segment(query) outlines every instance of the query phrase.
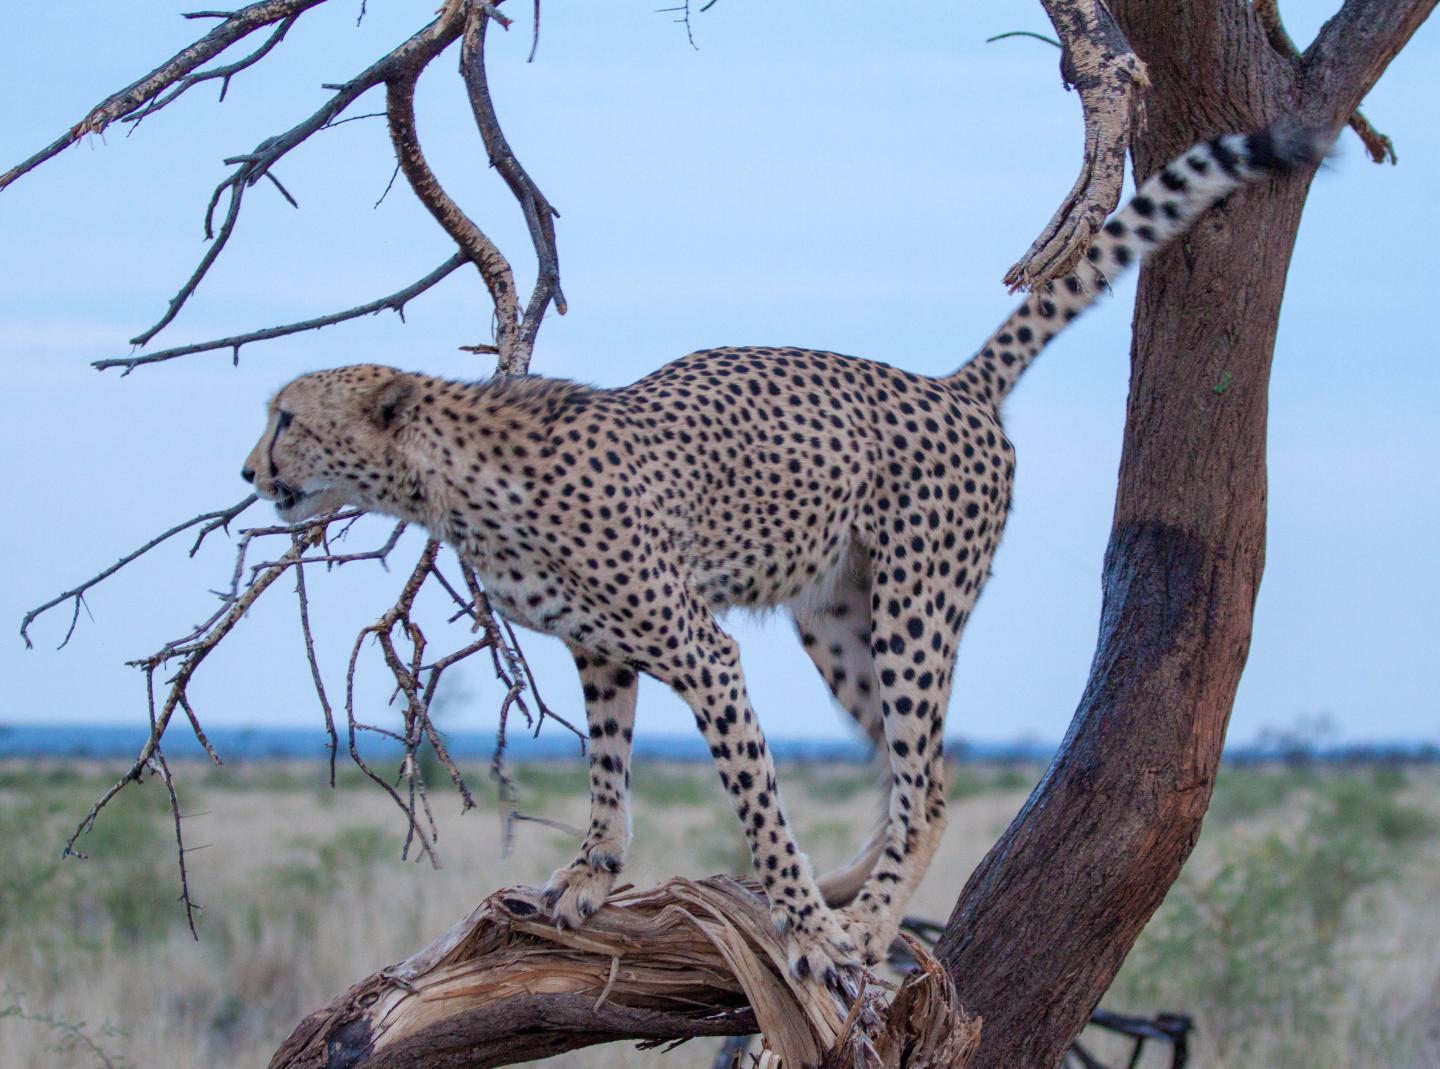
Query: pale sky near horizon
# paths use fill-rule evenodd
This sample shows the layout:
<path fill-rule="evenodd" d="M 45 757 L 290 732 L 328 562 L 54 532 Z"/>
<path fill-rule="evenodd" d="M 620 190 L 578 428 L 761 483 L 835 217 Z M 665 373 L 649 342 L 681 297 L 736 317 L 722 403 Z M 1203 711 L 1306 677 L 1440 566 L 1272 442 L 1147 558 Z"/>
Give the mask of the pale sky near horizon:
<path fill-rule="evenodd" d="M 855 353 L 928 374 L 952 370 L 1013 306 L 1000 281 L 1073 183 L 1082 140 L 1077 99 L 1060 88 L 1055 50 L 1033 39 L 983 40 L 1010 29 L 1050 32 L 1039 5 L 722 3 L 695 20 L 696 52 L 679 27 L 647 5 L 548 2 L 537 60 L 528 66 L 528 4 L 510 34 L 492 33 L 490 75 L 500 117 L 518 154 L 559 209 L 560 258 L 571 313 L 545 322 L 532 369 L 606 386 L 624 384 L 691 350 L 719 344 L 792 344 Z M 456 348 L 487 338 L 489 304 L 468 270 L 413 303 L 403 325 L 392 314 L 245 349 L 236 369 L 225 354 L 198 355 L 122 377 L 89 368 L 152 322 L 201 254 L 199 216 L 229 157 L 294 124 L 325 99 L 319 83 L 346 80 L 421 24 L 436 4 L 373 3 L 357 29 L 358 0 L 336 0 L 304 16 L 270 58 L 236 78 L 223 105 L 205 85 L 127 135 L 120 127 L 68 151 L 0 195 L 0 353 L 5 375 L 6 524 L 0 525 L 3 723 L 143 721 L 142 677 L 124 665 L 205 616 L 229 570 L 229 550 L 217 541 L 191 562 L 176 543 L 93 592 L 70 647 L 55 652 L 69 613 L 39 620 L 32 652 L 14 634 L 23 613 L 177 521 L 243 497 L 237 469 L 261 427 L 267 394 L 301 370 L 365 360 L 475 379 L 491 365 Z M 1371 165 L 1352 134 L 1314 186 L 1291 269 L 1271 386 L 1270 539 L 1252 646 L 1232 725 L 1235 742 L 1324 713 L 1342 741 L 1440 738 L 1440 698 L 1432 681 L 1440 626 L 1440 436 L 1434 415 L 1440 378 L 1427 310 L 1434 294 L 1440 148 L 1431 105 L 1440 34 L 1431 20 L 1396 60 L 1364 107 L 1399 148 L 1398 168 Z M 1127 387 L 1131 278 L 1048 351 L 1009 402 L 1005 418 L 1020 459 L 1014 511 L 985 594 L 964 638 L 948 734 L 980 739 L 1061 738 L 1081 693 L 1095 638 Z M 389 294 L 450 256 L 447 240 L 402 185 L 374 209 L 394 165 L 382 123 L 372 118 L 326 131 L 276 169 L 302 206 L 297 213 L 265 184 L 250 191 L 232 247 L 155 348 L 321 314 Z M 0 88 L 14 101 L 0 134 L 0 170 L 25 157 L 204 30 L 171 4 L 133 1 L 101 6 L 11 5 L 0 17 Z M 320 726 L 287 582 L 281 582 L 191 688 L 203 719 L 218 724 Z M 419 134 L 439 177 L 528 277 L 528 244 L 513 200 L 485 166 L 450 52 L 422 81 Z M 771 735 L 824 736 L 845 730 L 785 621 L 732 619 L 763 725 Z M 342 687 L 350 634 L 388 606 L 418 543 L 407 545 L 389 576 L 365 564 L 310 582 L 331 696 Z M 578 685 L 558 643 L 524 636 L 550 703 L 580 716 Z M 451 727 L 488 726 L 499 697 L 486 667 L 475 663 L 445 710 Z M 685 709 L 653 684 L 641 695 L 640 732 L 693 731 Z M 1306 43 L 1339 0 L 1284 4 L 1293 37 Z M 359 683 L 367 717 L 383 719 L 385 695 L 370 650 Z M 464 642 L 434 601 L 425 624 L 434 649 Z M 376 520 L 354 544 L 384 539 Z M 383 108 L 372 92 L 350 114 Z M 242 527 L 271 520 L 257 507 Z"/>

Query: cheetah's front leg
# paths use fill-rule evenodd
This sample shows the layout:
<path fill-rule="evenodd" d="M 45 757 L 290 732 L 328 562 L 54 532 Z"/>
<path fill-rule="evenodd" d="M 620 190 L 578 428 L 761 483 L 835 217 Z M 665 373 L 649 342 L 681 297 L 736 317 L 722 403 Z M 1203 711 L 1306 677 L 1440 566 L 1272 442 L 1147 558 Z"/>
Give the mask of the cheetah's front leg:
<path fill-rule="evenodd" d="M 583 686 L 590 740 L 590 825 L 576 860 L 552 874 L 541 899 L 555 923 L 571 928 L 581 927 L 603 904 L 623 864 L 631 835 L 629 811 L 630 759 L 638 682 L 634 671 L 601 655 L 571 646 Z"/>

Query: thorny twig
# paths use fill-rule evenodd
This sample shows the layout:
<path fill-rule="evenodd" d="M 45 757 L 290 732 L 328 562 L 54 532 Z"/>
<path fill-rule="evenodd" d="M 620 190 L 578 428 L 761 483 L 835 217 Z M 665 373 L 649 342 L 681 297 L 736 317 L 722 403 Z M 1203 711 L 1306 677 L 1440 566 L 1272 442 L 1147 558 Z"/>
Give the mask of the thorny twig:
<path fill-rule="evenodd" d="M 20 634 L 28 649 L 34 646 L 27 630 L 37 617 L 70 599 L 74 599 L 74 611 L 69 628 L 60 644 L 62 649 L 73 636 L 85 593 L 126 566 L 175 535 L 198 525 L 204 525 L 189 554 L 194 557 L 206 535 L 226 525 L 257 500 L 253 493 L 235 505 L 191 518 L 156 536 L 137 549 L 123 556 L 114 564 L 72 589 L 68 590 L 26 613 L 21 622 Z"/>
<path fill-rule="evenodd" d="M 517 707 L 536 728 L 548 716 L 583 739 L 582 733 L 543 703 L 534 689 L 534 676 L 512 632 L 495 621 L 485 603 L 466 600 L 437 569 L 438 543 L 430 539 L 392 606 L 355 638 L 348 663 L 345 705 L 349 751 L 356 766 L 391 797 L 406 815 L 407 833 L 402 856 L 409 857 L 412 846 L 438 866 L 436 831 L 420 757 L 427 743 L 462 798 L 462 811 L 475 807 L 475 799 L 429 713 L 445 672 L 483 650 L 491 648 L 504 691 L 501 720 Z M 315 649 L 304 570 L 316 565 L 329 569 L 367 560 L 385 566 L 406 528 L 398 523 L 383 542 L 369 551 L 335 552 L 332 541 L 344 538 L 361 513 L 351 508 L 297 524 L 250 528 L 238 533 L 228 588 L 216 592 L 221 606 L 209 618 L 148 656 L 129 662 L 144 673 L 151 731 L 129 770 L 99 798 L 66 843 L 65 854 L 84 858 L 75 846 L 119 790 L 151 773 L 165 784 L 175 828 L 181 885 L 180 895 L 192 932 L 199 907 L 191 897 L 182 819 L 176 786 L 163 746 L 164 735 L 177 709 L 183 713 L 206 754 L 218 765 L 222 761 L 207 737 L 189 697 L 188 686 L 207 655 L 233 631 L 261 595 L 285 572 L 294 570 L 305 653 L 326 726 L 330 752 L 330 783 L 334 786 L 338 732 Z M 411 615 L 422 588 L 431 576 L 478 622 L 482 635 L 432 661 L 425 661 L 426 639 Z M 355 673 L 366 637 L 375 638 L 403 703 L 401 732 L 360 721 L 356 713 Z M 367 731 L 401 744 L 398 778 L 406 782 L 402 792 L 366 762 L 358 740 Z M 253 498 L 235 507 L 203 514 L 168 531 L 129 559 L 183 530 L 203 525 L 201 538 L 239 513 Z M 253 543 L 276 538 L 289 540 L 287 552 L 257 564 L 247 562 Z M 507 829 L 523 817 L 515 812 L 513 784 L 501 763 L 499 779 Z M 162 701 L 156 695 L 156 674 L 176 660 L 180 661 Z M 47 605 L 53 607 L 78 596 L 112 572 L 106 572 Z M 472 571 L 463 567 L 472 590 L 480 591 Z M 533 715 L 525 697 L 529 689 L 538 712 Z"/>
<path fill-rule="evenodd" d="M 688 42 L 692 48 L 698 51 L 698 46 L 694 39 L 691 18 L 691 0 L 683 0 L 682 4 L 675 6 L 656 9 L 657 13 L 679 13 L 679 17 L 672 21 L 683 24 Z M 703 13 L 713 7 L 719 0 L 705 0 L 698 8 L 699 13 Z"/>
<path fill-rule="evenodd" d="M 318 329 L 387 310 L 395 312 L 403 321 L 405 307 L 414 298 L 432 288 L 467 262 L 463 254 L 456 254 L 425 276 L 408 286 L 385 297 L 342 311 L 309 319 L 209 341 L 189 344 L 129 357 L 101 359 L 91 364 L 97 369 L 123 368 L 126 375 L 139 366 L 162 362 L 188 355 L 227 349 L 231 350 L 232 363 L 238 365 L 241 347 L 251 343 Z"/>
<path fill-rule="evenodd" d="M 332 790 L 335 786 L 335 774 L 338 739 L 332 708 L 330 704 L 314 649 L 314 641 L 309 618 L 308 597 L 303 566 L 295 569 L 296 575 L 296 590 L 303 641 L 314 687 L 322 710 L 328 739 L 327 746 L 329 753 L 329 784 Z"/>

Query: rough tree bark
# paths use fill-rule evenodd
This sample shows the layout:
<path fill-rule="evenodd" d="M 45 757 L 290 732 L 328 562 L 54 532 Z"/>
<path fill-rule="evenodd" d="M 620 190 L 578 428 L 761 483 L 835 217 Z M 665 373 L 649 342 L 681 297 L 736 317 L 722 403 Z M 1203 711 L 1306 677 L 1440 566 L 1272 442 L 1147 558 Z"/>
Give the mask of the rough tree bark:
<path fill-rule="evenodd" d="M 1114 521 L 1104 566 L 1102 619 L 1091 676 L 1060 752 L 1028 803 L 968 881 L 937 949 L 966 1008 L 985 1020 L 976 1069 L 1046 1069 L 1059 1063 L 1192 850 L 1209 800 L 1236 688 L 1246 659 L 1265 550 L 1267 392 L 1269 371 L 1286 272 L 1309 180 L 1299 176 L 1241 193 L 1201 222 L 1188 240 L 1156 257 L 1142 272 L 1134 320 L 1131 387 Z M 1296 116 L 1309 125 L 1338 129 L 1435 4 L 1348 2 L 1302 58 L 1275 51 L 1249 4 L 1113 0 L 1110 8 L 1150 75 L 1145 124 L 1131 141 L 1138 177 L 1146 176 L 1198 138 Z"/>

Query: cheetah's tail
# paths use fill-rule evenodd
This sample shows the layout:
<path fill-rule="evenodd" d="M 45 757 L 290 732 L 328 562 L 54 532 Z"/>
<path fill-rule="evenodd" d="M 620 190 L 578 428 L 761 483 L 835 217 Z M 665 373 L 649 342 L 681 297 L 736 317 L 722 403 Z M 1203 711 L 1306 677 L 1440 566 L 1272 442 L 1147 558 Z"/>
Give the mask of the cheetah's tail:
<path fill-rule="evenodd" d="M 1073 271 L 1033 292 L 970 359 L 948 378 L 962 381 L 997 408 L 1026 368 L 1053 337 L 1095 301 L 1108 286 L 1107 281 L 1186 231 L 1203 212 L 1243 185 L 1319 163 L 1328 153 L 1335 133 L 1282 123 L 1249 135 L 1224 135 L 1196 145 L 1146 180 L 1129 203 L 1109 219 Z"/>

